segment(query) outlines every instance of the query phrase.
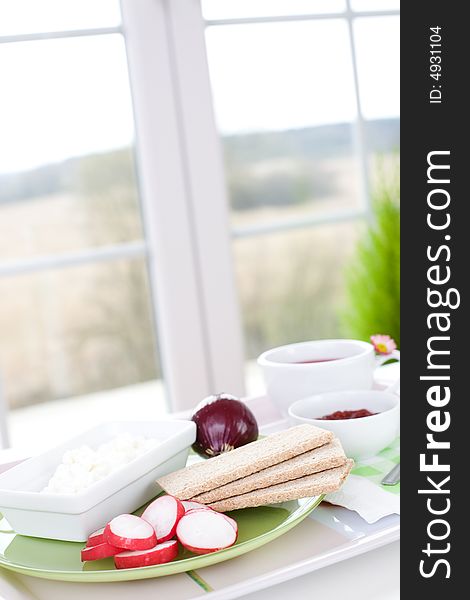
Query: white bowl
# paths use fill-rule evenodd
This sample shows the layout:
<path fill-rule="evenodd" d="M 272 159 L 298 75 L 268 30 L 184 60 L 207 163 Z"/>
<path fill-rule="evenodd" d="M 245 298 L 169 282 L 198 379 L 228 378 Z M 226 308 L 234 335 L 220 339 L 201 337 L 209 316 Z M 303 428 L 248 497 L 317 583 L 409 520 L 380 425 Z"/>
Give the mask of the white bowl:
<path fill-rule="evenodd" d="M 295 401 L 316 394 L 333 391 L 371 389 L 373 384 L 373 373 L 376 366 L 375 352 L 372 344 L 358 340 L 344 339 L 328 339 L 296 343 L 278 347 L 265 352 L 258 357 L 258 364 L 262 370 L 267 390 L 267 395 L 280 410 L 283 415 L 287 415 L 289 406 Z"/>
<path fill-rule="evenodd" d="M 14 530 L 23 535 L 70 541 L 85 541 L 90 533 L 104 526 L 110 519 L 119 514 L 132 512 L 161 492 L 156 483 L 157 478 L 185 466 L 190 447 L 196 437 L 196 425 L 193 421 L 169 420 L 152 422 L 113 422 L 102 424 L 38 456 L 28 459 L 0 475 L 0 509 Z M 41 492 L 60 463 L 65 452 L 86 444 L 94 448 L 124 432 L 162 440 L 155 447 L 77 494 L 57 494 Z"/>
<path fill-rule="evenodd" d="M 295 424 L 304 423 L 309 423 L 333 432 L 340 440 L 347 456 L 356 459 L 361 459 L 373 456 L 389 445 L 397 436 L 399 432 L 400 406 L 399 396 L 383 391 L 355 390 L 326 393 L 301 399 L 291 405 L 288 412 L 291 423 Z M 357 410 L 366 409 L 379 414 L 355 419 L 333 420 L 323 420 L 318 418 L 332 413 L 339 410 Z"/>

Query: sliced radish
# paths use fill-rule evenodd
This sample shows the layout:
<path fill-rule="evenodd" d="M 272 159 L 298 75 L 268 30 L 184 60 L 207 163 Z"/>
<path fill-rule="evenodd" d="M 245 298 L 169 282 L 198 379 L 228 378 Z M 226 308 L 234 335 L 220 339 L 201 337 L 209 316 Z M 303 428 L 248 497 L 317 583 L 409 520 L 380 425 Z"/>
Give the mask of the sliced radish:
<path fill-rule="evenodd" d="M 139 517 L 128 514 L 123 514 L 114 518 L 106 525 L 104 533 L 107 543 L 122 549 L 135 550 L 145 550 L 154 547 L 157 543 L 157 538 L 154 529 L 151 524 Z"/>
<path fill-rule="evenodd" d="M 155 530 L 159 543 L 169 540 L 174 536 L 178 522 L 185 513 L 184 505 L 176 498 L 170 495 L 164 495 L 153 501 L 146 509 L 142 515 L 142 518 L 152 525 Z"/>
<path fill-rule="evenodd" d="M 227 516 L 217 512 L 203 509 L 199 510 L 192 510 L 182 517 L 178 524 L 176 531 L 178 539 L 185 548 L 197 554 L 204 554 L 212 552 L 232 546 L 235 542 L 237 538 L 237 532 Z"/>
<path fill-rule="evenodd" d="M 235 530 L 238 536 L 238 525 L 235 519 L 232 518 L 227 515 L 220 513 L 232 526 Z"/>
<path fill-rule="evenodd" d="M 94 546 L 87 546 L 81 550 L 81 558 L 82 562 L 98 560 L 110 557 L 122 552 L 122 548 L 117 548 L 105 542 Z"/>
<path fill-rule="evenodd" d="M 94 546 L 104 543 L 105 543 L 104 527 L 92 533 L 88 538 L 86 545 L 87 547 Z"/>
<path fill-rule="evenodd" d="M 150 549 L 141 551 L 125 552 L 121 552 L 114 557 L 115 566 L 118 569 L 142 567 L 165 563 L 175 559 L 178 553 L 178 545 L 175 539 L 157 545 Z"/>
<path fill-rule="evenodd" d="M 181 501 L 186 510 L 186 514 L 191 511 L 198 510 L 214 510 L 210 506 L 206 505 L 193 501 Z M 238 525 L 236 521 L 232 518 L 222 513 L 218 513 L 220 514 L 229 521 L 234 528 L 238 534 Z"/>
<path fill-rule="evenodd" d="M 183 507 L 184 507 L 186 512 L 190 510 L 204 509 L 209 510 L 213 510 L 212 508 L 207 505 L 194 501 L 182 501 Z"/>

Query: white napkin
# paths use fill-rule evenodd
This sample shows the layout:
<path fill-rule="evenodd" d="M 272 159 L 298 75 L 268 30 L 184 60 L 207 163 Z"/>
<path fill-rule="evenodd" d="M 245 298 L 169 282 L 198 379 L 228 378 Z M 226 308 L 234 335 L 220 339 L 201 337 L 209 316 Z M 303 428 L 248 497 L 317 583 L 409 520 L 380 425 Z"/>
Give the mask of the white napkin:
<path fill-rule="evenodd" d="M 326 495 L 325 501 L 347 508 L 356 512 L 365 520 L 369 523 L 373 523 L 385 516 L 392 514 L 400 514 L 400 499 L 399 495 L 386 491 L 376 484 L 366 478 L 354 475 L 349 475 L 342 487 L 337 491 Z"/>

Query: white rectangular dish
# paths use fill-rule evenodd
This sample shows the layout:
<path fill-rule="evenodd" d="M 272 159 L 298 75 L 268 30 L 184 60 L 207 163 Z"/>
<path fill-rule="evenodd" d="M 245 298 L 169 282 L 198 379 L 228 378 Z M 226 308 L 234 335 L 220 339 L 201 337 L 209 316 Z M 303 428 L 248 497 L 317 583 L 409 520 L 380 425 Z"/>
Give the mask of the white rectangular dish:
<path fill-rule="evenodd" d="M 24 535 L 70 541 L 85 541 L 90 533 L 103 526 L 116 515 L 134 511 L 160 492 L 155 479 L 185 466 L 191 444 L 195 441 L 196 427 L 194 421 L 168 420 L 151 422 L 113 422 L 102 424 L 38 456 L 29 459 L 0 475 L 0 508 L 15 532 Z M 80 492 L 73 494 L 46 493 L 42 492 L 66 451 L 85 445 L 95 448 L 121 433 L 127 433 L 158 439 L 159 443 L 153 448 Z"/>

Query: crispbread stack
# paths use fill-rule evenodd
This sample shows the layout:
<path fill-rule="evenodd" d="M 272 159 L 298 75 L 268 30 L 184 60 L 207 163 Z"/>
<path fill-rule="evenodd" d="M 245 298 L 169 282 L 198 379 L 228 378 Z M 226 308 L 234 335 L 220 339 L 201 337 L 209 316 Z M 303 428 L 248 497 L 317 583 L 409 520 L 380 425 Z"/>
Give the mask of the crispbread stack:
<path fill-rule="evenodd" d="M 208 492 L 194 497 L 195 501 L 205 504 L 210 504 L 217 501 L 275 485 L 281 483 L 344 465 L 347 460 L 339 440 L 335 439 L 320 447 L 297 456 L 289 460 L 284 461 L 255 473 L 214 489 Z"/>
<path fill-rule="evenodd" d="M 185 500 L 254 473 L 330 442 L 334 437 L 332 432 L 306 424 L 294 427 L 269 436 L 202 462 L 190 466 L 165 476 L 157 480 L 160 486 L 168 493 L 180 499 Z"/>
<path fill-rule="evenodd" d="M 256 490 L 209 504 L 210 507 L 220 512 L 224 512 L 244 508 L 276 503 L 312 496 L 316 496 L 335 491 L 340 487 L 352 468 L 354 462 L 350 459 L 347 459 L 344 465 L 317 473 L 261 489 Z"/>
<path fill-rule="evenodd" d="M 160 478 L 156 481 L 166 492 L 184 500 L 192 500 L 208 505 L 221 512 L 314 496 L 337 490 L 351 470 L 353 462 L 347 459 L 340 443 L 331 432 L 308 424 L 304 424 L 271 435 L 231 451 L 195 464 Z"/>

